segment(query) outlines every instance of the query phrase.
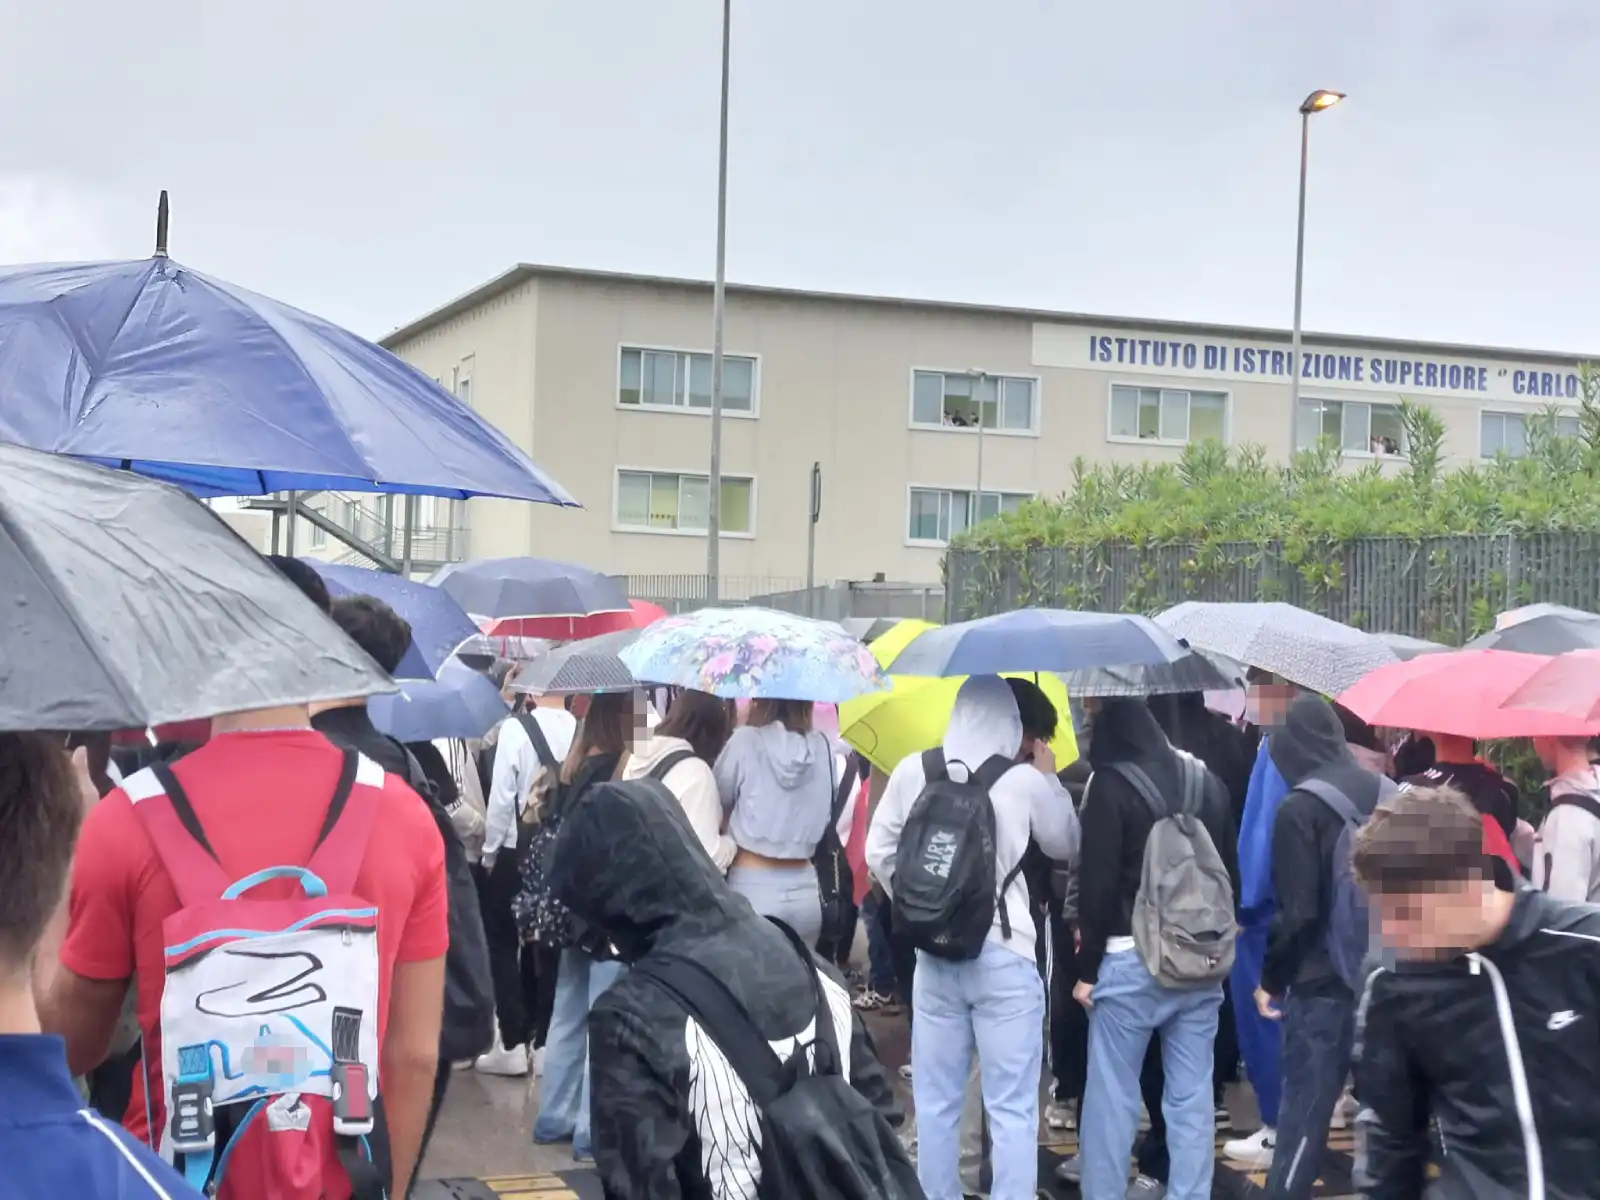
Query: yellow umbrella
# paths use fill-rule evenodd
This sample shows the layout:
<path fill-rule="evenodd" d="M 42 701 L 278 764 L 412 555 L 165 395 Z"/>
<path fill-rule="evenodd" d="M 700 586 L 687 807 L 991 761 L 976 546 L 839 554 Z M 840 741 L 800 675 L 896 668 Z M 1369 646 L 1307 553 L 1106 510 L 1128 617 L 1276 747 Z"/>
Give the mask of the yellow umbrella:
<path fill-rule="evenodd" d="M 886 774 L 904 758 L 941 744 L 963 677 L 932 678 L 890 675 L 891 691 L 870 693 L 840 704 L 838 711 L 840 736 Z M 1057 734 L 1051 745 L 1060 768 L 1079 757 L 1064 683 L 1053 673 L 1015 673 L 1016 677 L 1034 679 L 1056 707 L 1060 717 Z M 885 669 L 914 638 L 935 625 L 923 621 L 907 619 L 874 640 L 869 649 Z"/>

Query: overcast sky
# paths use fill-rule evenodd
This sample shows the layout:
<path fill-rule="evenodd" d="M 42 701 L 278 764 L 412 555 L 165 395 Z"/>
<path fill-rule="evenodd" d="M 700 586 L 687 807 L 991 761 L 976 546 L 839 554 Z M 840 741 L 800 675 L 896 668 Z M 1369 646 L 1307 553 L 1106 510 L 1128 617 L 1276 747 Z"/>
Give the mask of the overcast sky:
<path fill-rule="evenodd" d="M 1311 329 L 1597 352 L 1596 293 L 1600 6 L 1592 0 L 1118 0 L 734 0 L 729 271 L 735 281 L 1145 316 L 1287 326 L 1291 311 L 1300 99 L 1315 86 L 1349 91 L 1347 104 L 1313 120 L 1305 320 Z M 142 256 L 150 252 L 157 190 L 172 191 L 174 258 L 378 336 L 520 261 L 710 278 L 713 265 L 720 0 L 144 0 L 0 0 L 0 262 Z"/>

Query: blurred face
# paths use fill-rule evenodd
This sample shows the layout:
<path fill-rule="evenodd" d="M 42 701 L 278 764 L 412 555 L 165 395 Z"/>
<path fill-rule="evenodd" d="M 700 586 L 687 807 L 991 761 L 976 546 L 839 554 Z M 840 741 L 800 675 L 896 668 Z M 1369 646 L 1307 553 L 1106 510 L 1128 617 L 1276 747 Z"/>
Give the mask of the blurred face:
<path fill-rule="evenodd" d="M 635 690 L 632 694 L 632 732 L 631 745 L 638 746 L 648 739 L 648 702 L 644 692 Z"/>
<path fill-rule="evenodd" d="M 1252 683 L 1247 690 L 1246 709 L 1247 717 L 1253 724 L 1265 728 L 1281 726 L 1285 720 L 1289 706 L 1298 695 L 1298 690 L 1294 685 L 1278 682 Z"/>
<path fill-rule="evenodd" d="M 1422 960 L 1446 958 L 1479 944 L 1491 920 L 1492 883 L 1477 880 L 1459 884 L 1447 885 L 1433 891 L 1373 896 L 1370 908 L 1379 923 L 1383 943 L 1402 957 Z"/>

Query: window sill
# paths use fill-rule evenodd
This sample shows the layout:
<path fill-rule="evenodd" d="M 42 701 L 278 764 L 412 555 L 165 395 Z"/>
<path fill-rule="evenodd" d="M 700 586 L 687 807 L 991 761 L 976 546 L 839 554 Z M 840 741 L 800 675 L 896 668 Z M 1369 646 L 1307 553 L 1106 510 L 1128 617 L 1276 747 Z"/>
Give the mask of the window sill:
<path fill-rule="evenodd" d="M 908 426 L 909 430 L 957 434 L 975 435 L 979 432 L 976 426 L 961 426 L 938 424 L 926 424 L 913 421 Z M 1039 438 L 1039 430 L 1014 430 L 984 427 L 983 432 L 984 437 Z"/>
<path fill-rule="evenodd" d="M 1111 444 L 1128 445 L 1163 448 L 1183 449 L 1192 445 L 1201 444 L 1190 440 L 1182 440 L 1155 438 L 1142 438 L 1123 435 L 1107 434 L 1106 441 Z M 1223 445 L 1230 444 L 1224 441 Z M 1214 439 L 1201 439 L 1205 441 Z"/>
<path fill-rule="evenodd" d="M 618 400 L 614 405 L 615 409 L 627 412 L 655 413 L 677 415 L 689 415 L 709 418 L 712 411 L 708 408 L 635 404 L 628 404 Z M 722 413 L 723 417 L 747 420 L 756 420 L 759 415 L 759 409 L 747 410 L 730 409 L 725 406 Z"/>
<path fill-rule="evenodd" d="M 705 530 L 695 530 L 625 526 L 612 522 L 611 531 L 616 534 L 631 534 L 706 539 L 709 533 Z M 736 532 L 723 530 L 720 535 L 720 539 L 754 540 L 755 536 L 754 532 Z"/>
<path fill-rule="evenodd" d="M 948 550 L 949 542 L 945 540 L 940 540 L 905 538 L 904 545 L 909 548 L 929 549 Z"/>
<path fill-rule="evenodd" d="M 1366 461 L 1409 463 L 1409 455 L 1402 453 L 1388 454 L 1369 451 L 1347 450 L 1341 450 L 1341 458 Z M 1302 452 L 1315 448 L 1301 446 L 1296 448 L 1296 453 Z"/>

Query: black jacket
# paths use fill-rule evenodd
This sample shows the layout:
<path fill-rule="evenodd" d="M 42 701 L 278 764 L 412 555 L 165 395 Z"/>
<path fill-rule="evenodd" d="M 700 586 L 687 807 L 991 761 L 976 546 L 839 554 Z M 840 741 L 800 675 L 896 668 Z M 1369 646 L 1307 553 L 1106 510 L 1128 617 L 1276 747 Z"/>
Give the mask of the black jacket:
<path fill-rule="evenodd" d="M 1312 777 L 1335 784 L 1363 813 L 1370 813 L 1378 801 L 1380 778 L 1359 765 L 1348 748 L 1340 720 L 1327 700 L 1310 695 L 1297 698 L 1290 706 L 1282 729 L 1274 733 L 1268 745 L 1272 761 L 1291 789 L 1278 808 L 1273 827 L 1272 868 L 1277 904 L 1269 929 L 1259 985 L 1270 994 L 1281 997 L 1292 985 L 1304 989 L 1338 988 L 1350 994 L 1331 963 L 1325 944 L 1333 895 L 1333 856 L 1344 825 L 1339 816 L 1322 800 L 1298 787 Z"/>
<path fill-rule="evenodd" d="M 1357 1125 L 1365 1162 L 1364 1194 L 1372 1200 L 1409 1200 L 1424 1195 L 1430 1118 L 1437 1121 L 1443 1141 L 1442 1176 L 1426 1194 L 1446 1200 L 1529 1197 L 1529 1164 L 1537 1153 L 1549 1200 L 1575 1200 L 1600 1193 L 1600 907 L 1565 904 L 1526 887 L 1518 892 L 1511 919 L 1499 938 L 1480 952 L 1439 964 L 1404 964 L 1380 971 L 1369 980 L 1358 1029 L 1355 1087 L 1362 1110 Z M 1513 1079 L 1520 1057 L 1527 1105 L 1520 1105 Z M 1513 1035 L 1501 1032 L 1508 1019 Z"/>
<path fill-rule="evenodd" d="M 1132 913 L 1142 876 L 1144 848 L 1156 820 L 1146 800 L 1120 772 L 1106 769 L 1119 762 L 1137 763 L 1148 775 L 1163 796 L 1178 801 L 1180 780 L 1177 754 L 1145 703 L 1130 699 L 1106 700 L 1094 718 L 1088 757 L 1093 770 L 1080 811 L 1082 837 L 1079 863 L 1077 908 L 1081 945 L 1077 960 L 1079 980 L 1095 983 L 1108 938 L 1130 935 Z M 1226 788 L 1209 771 L 1201 818 L 1229 874 L 1236 897 L 1238 893 L 1237 833 Z"/>
<path fill-rule="evenodd" d="M 1236 826 L 1241 823 L 1257 749 L 1249 735 L 1231 721 L 1206 707 L 1203 693 L 1151 696 L 1147 703 L 1172 745 L 1198 758 L 1227 789 Z"/>
<path fill-rule="evenodd" d="M 689 955 L 721 977 L 770 1041 L 792 1040 L 815 1022 L 814 994 L 803 963 L 783 935 L 730 889 L 708 857 L 672 794 L 653 780 L 597 783 L 564 821 L 552 853 L 551 882 L 557 896 L 577 917 L 606 933 L 624 962 L 635 963 L 659 950 Z M 752 1144 L 747 1094 L 702 1031 L 664 990 L 631 972 L 597 1000 L 588 1018 L 594 1154 L 606 1196 L 631 1200 L 673 1200 L 744 1195 L 733 1183 L 745 1168 L 759 1177 L 758 1145 Z M 848 1028 L 848 1075 L 856 1089 L 899 1124 L 890 1084 L 840 982 L 818 964 L 840 1028 Z"/>

